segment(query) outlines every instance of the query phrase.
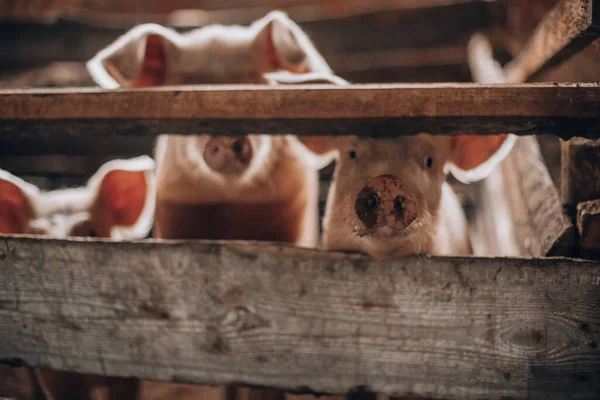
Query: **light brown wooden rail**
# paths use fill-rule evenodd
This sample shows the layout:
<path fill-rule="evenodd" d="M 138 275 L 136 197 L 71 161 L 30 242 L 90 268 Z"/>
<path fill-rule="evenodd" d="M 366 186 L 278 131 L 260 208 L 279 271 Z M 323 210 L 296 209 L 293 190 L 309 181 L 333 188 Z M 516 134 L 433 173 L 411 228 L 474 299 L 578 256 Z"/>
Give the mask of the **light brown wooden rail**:
<path fill-rule="evenodd" d="M 600 137 L 600 84 L 538 84 L 514 85 L 436 84 L 388 84 L 384 85 L 357 85 L 346 87 L 336 87 L 329 85 L 307 85 L 273 87 L 258 85 L 194 86 L 138 90 L 106 91 L 94 89 L 0 91 L 0 135 L 21 137 L 29 135 L 49 136 L 102 137 L 113 135 L 137 136 L 167 133 L 195 134 L 200 133 L 234 135 L 249 133 L 316 135 L 352 135 L 378 137 L 390 137 L 423 132 L 450 134 L 511 132 L 518 134 L 552 133 L 565 138 L 576 136 Z"/>
<path fill-rule="evenodd" d="M 600 263 L 563 259 L 459 258 L 412 257 L 382 262 L 358 255 L 298 249 L 288 245 L 235 242 L 166 241 L 123 242 L 0 237 L 0 363 L 23 364 L 90 373 L 173 381 L 221 384 L 233 382 L 321 392 L 345 393 L 359 386 L 383 393 L 438 398 L 543 398 L 547 394 L 593 399 L 600 389 L 600 307 Z"/>

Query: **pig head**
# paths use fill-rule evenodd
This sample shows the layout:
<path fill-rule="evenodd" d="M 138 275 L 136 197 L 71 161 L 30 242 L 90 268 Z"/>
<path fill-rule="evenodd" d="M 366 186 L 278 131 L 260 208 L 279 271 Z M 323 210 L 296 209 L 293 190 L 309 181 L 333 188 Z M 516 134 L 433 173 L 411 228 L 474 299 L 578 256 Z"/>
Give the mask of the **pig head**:
<path fill-rule="evenodd" d="M 449 136 L 423 134 L 392 139 L 363 139 L 355 137 L 323 138 L 303 138 L 306 145 L 313 150 L 337 160 L 334 181 L 330 189 L 324 221 L 324 246 L 329 249 L 361 251 L 377 257 L 393 257 L 425 253 L 444 255 L 470 254 L 470 249 L 466 221 L 458 200 L 446 182 L 446 175 L 449 170 L 461 181 L 466 182 L 482 179 L 507 155 L 514 143 L 513 135 L 479 136 L 471 135 Z"/>
<path fill-rule="evenodd" d="M 4 170 L 0 170 L 0 233 L 9 234 L 40 234 L 55 237 L 81 236 L 123 239 L 145 238 L 152 226 L 155 204 L 155 185 L 153 173 L 154 161 L 146 156 L 128 160 L 114 160 L 104 164 L 88 182 L 86 187 L 45 192 Z"/>
<path fill-rule="evenodd" d="M 239 137 L 208 136 L 200 133 L 194 136 L 163 135 L 158 138 L 155 157 L 157 164 L 157 204 L 155 236 L 165 238 L 235 239 L 282 241 L 305 246 L 316 246 L 318 231 L 317 198 L 318 184 L 317 167 L 296 151 L 303 146 L 292 136 L 251 135 Z M 331 73 L 330 68 L 301 29 L 281 12 L 272 12 L 247 27 L 212 25 L 183 34 L 152 24 L 137 26 L 88 62 L 88 69 L 99 86 L 107 88 L 194 84 L 273 83 L 267 74 L 285 71 L 294 74 L 314 72 Z"/>

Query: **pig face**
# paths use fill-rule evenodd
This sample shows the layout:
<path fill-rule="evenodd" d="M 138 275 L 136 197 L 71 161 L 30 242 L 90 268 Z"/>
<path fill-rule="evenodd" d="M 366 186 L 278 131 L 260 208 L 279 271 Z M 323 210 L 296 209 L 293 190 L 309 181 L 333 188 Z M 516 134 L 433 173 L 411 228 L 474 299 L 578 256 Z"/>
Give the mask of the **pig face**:
<path fill-rule="evenodd" d="M 54 237 L 83 236 L 111 237 L 117 239 L 132 239 L 145 237 L 151 228 L 154 211 L 154 179 L 153 174 L 154 162 L 148 156 L 127 160 L 116 160 L 106 163 L 89 181 L 86 187 L 42 192 L 36 187 L 0 169 L 0 233 L 11 234 L 19 234 L 23 233 L 49 235 Z"/>
<path fill-rule="evenodd" d="M 432 252 L 438 231 L 439 213 L 447 170 L 453 171 L 455 176 L 465 182 L 483 178 L 507 154 L 514 142 L 514 138 L 508 135 L 488 136 L 434 136 L 427 133 L 390 139 L 360 139 L 355 137 L 335 138 L 302 138 L 309 148 L 338 159 L 334 182 L 330 190 L 324 224 L 324 244 L 326 248 L 344 250 L 359 250 L 378 257 L 400 256 Z"/>
<path fill-rule="evenodd" d="M 247 27 L 213 25 L 182 34 L 155 24 L 147 24 L 136 27 L 95 56 L 87 65 L 94 80 L 102 87 L 112 89 L 120 87 L 147 87 L 167 85 L 196 84 L 274 83 L 268 75 L 283 71 L 296 74 L 314 71 L 330 74 L 330 68 L 301 29 L 283 13 L 274 11 Z M 199 135 L 185 138 L 172 136 L 159 138 L 156 151 L 160 183 L 163 165 L 169 164 L 169 172 L 176 163 L 168 158 L 183 157 L 188 171 L 195 171 L 218 187 L 231 191 L 228 198 L 240 191 L 242 186 L 257 179 L 264 180 L 254 174 L 265 174 L 265 161 L 274 158 L 269 154 L 283 145 L 273 142 L 290 140 L 257 135 L 234 138 Z M 177 180 L 172 175 L 164 180 Z"/>

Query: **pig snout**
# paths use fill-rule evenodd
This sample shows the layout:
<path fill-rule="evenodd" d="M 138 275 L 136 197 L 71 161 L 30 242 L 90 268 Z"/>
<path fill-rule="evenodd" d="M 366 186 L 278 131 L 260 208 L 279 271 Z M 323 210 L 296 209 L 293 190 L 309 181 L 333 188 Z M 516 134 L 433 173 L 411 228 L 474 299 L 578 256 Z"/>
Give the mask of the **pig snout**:
<path fill-rule="evenodd" d="M 355 203 L 355 211 L 357 216 L 367 229 L 373 229 L 386 227 L 396 231 L 404 230 L 417 218 L 418 212 L 418 204 L 414 195 L 407 189 L 405 185 L 398 177 L 391 175 L 382 175 L 374 178 L 361 190 L 357 196 Z"/>
<path fill-rule="evenodd" d="M 237 138 L 227 138 L 218 137 L 210 139 L 205 148 L 203 155 L 205 161 L 209 168 L 217 172 L 224 173 L 233 173 L 240 172 L 246 169 L 251 161 L 253 152 L 251 142 L 247 137 Z"/>

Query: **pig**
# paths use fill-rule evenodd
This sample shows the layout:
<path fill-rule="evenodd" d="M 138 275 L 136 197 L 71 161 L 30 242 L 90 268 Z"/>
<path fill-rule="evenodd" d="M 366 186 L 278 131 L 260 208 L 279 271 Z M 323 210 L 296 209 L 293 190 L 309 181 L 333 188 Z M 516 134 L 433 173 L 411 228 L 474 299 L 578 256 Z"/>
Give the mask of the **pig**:
<path fill-rule="evenodd" d="M 195 136 L 159 135 L 155 151 L 157 179 L 157 194 L 154 233 L 157 238 L 226 239 L 258 240 L 286 242 L 305 247 L 316 247 L 318 240 L 318 171 L 322 166 L 296 137 L 290 135 L 272 136 L 256 134 L 239 137 L 210 136 L 199 132 Z M 87 63 L 90 76 L 105 89 L 153 87 L 167 85 L 206 84 L 275 84 L 279 82 L 300 83 L 324 79 L 332 73 L 330 68 L 303 31 L 283 13 L 274 11 L 247 27 L 212 25 L 182 34 L 155 24 L 145 24 L 134 28 L 99 53 Z M 168 393 L 179 398 L 223 398 L 227 396 L 223 387 L 215 388 L 181 385 L 166 385 L 146 382 L 141 390 L 143 399 L 168 397 Z M 256 397 L 256 390 L 237 389 L 234 398 Z M 291 79 L 291 74 L 310 74 L 304 79 Z"/>
<path fill-rule="evenodd" d="M 323 245 L 326 249 L 360 251 L 378 258 L 400 257 L 414 254 L 459 255 L 472 254 L 466 220 L 459 201 L 446 180 L 447 173 L 451 172 L 458 180 L 467 183 L 483 179 L 505 158 L 515 144 L 515 136 L 506 134 L 483 136 L 468 135 L 448 136 L 421 133 L 416 135 L 399 137 L 394 139 L 378 139 L 349 137 L 307 137 L 302 140 L 308 148 L 326 158 L 337 160 L 334 179 L 329 191 L 323 225 Z"/>
<path fill-rule="evenodd" d="M 85 187 L 56 190 L 45 192 L 4 170 L 0 170 L 0 234 L 38 234 L 61 238 L 72 236 L 105 237 L 124 240 L 142 238 L 148 234 L 152 226 L 155 206 L 155 179 L 153 174 L 154 162 L 151 158 L 145 156 L 127 160 L 114 160 L 106 163 L 92 176 Z"/>
<path fill-rule="evenodd" d="M 64 189 L 45 192 L 4 170 L 0 170 L 0 234 L 38 234 L 61 238 L 74 236 L 85 237 L 102 237 L 126 240 L 143 238 L 148 235 L 152 226 L 155 204 L 155 180 L 153 172 L 154 162 L 151 158 L 144 156 L 127 160 L 114 160 L 104 164 L 82 188 Z M 13 382 L 11 386 L 21 393 L 37 393 L 47 400 L 72 399 L 131 399 L 137 395 L 138 383 L 132 379 L 104 377 L 46 370 L 21 368 L 13 369 L 3 367 L 0 371 L 0 387 L 6 382 Z"/>
<path fill-rule="evenodd" d="M 157 194 L 155 236 L 162 238 L 228 239 L 279 241 L 306 247 L 316 247 L 318 236 L 318 169 L 322 166 L 312 163 L 316 159 L 304 156 L 303 145 L 293 136 L 250 135 L 239 137 L 224 137 L 204 135 L 200 133 L 194 136 L 162 135 L 158 138 L 155 153 L 157 176 Z M 312 73 L 331 74 L 330 68 L 302 30 L 283 13 L 274 11 L 247 27 L 212 25 L 182 34 L 155 24 L 145 24 L 134 28 L 90 60 L 87 65 L 93 79 L 103 88 L 131 87 L 136 88 L 180 84 L 271 83 L 266 74 L 284 71 L 295 74 Z"/>

